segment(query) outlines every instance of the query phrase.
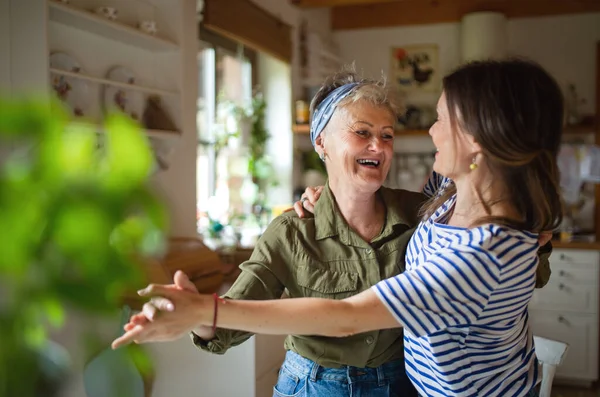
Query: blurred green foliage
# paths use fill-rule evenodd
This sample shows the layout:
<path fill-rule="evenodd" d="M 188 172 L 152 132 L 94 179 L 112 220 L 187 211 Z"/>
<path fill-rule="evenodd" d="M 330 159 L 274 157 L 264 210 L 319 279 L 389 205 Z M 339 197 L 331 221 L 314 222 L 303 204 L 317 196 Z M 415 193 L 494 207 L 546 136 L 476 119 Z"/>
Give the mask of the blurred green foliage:
<path fill-rule="evenodd" d="M 124 293 L 133 291 L 144 283 L 137 261 L 143 256 L 159 254 L 163 249 L 168 221 L 165 208 L 147 185 L 154 166 L 154 156 L 143 132 L 134 122 L 124 116 L 114 115 L 107 118 L 100 135 L 96 126 L 73 122 L 60 104 L 41 100 L 0 100 L 0 144 L 6 154 L 0 158 L 0 396 L 21 397 L 51 395 L 50 386 L 45 384 L 49 376 L 40 357 L 47 355 L 49 345 L 47 335 L 52 327 L 59 327 L 65 322 L 66 308 L 73 307 L 89 314 L 114 313 L 119 306 Z M 134 347 L 132 351 L 141 367 L 148 366 Z"/>

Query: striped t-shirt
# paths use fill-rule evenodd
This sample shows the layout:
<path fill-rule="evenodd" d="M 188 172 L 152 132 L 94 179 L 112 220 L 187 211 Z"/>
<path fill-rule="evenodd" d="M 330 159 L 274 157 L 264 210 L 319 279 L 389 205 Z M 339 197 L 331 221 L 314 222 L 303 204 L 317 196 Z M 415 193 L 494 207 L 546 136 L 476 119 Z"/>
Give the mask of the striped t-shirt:
<path fill-rule="evenodd" d="M 421 222 L 409 244 L 406 256 L 406 271 L 396 277 L 382 281 L 373 287 L 377 295 L 404 328 L 406 372 L 422 396 L 461 396 L 512 397 L 525 396 L 535 385 L 538 375 L 532 335 L 529 329 L 527 306 L 534 292 L 538 246 L 537 235 L 493 224 L 487 224 L 471 229 L 447 226 L 448 213 L 457 199 L 454 195 L 428 219 Z M 444 189 L 451 181 L 434 175 L 424 190 L 430 194 Z"/>

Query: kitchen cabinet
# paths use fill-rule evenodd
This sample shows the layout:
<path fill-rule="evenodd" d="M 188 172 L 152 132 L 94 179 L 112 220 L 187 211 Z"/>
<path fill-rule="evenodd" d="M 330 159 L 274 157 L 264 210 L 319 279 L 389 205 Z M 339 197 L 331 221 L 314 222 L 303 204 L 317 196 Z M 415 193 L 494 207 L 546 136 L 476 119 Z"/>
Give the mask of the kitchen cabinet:
<path fill-rule="evenodd" d="M 573 381 L 590 384 L 598 379 L 598 361 L 599 321 L 598 308 L 599 296 L 600 252 L 595 250 L 555 249 L 550 258 L 552 273 L 549 283 L 543 288 L 536 290 L 529 306 L 532 334 L 569 343 L 569 348 L 565 360 L 558 369 L 555 377 L 556 381 Z"/>

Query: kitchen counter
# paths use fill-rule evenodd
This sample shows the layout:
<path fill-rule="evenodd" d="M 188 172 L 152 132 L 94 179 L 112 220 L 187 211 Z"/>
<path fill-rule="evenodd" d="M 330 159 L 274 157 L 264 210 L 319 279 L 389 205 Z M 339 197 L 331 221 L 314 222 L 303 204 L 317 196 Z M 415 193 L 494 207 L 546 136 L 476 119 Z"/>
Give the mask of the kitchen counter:
<path fill-rule="evenodd" d="M 552 244 L 553 248 L 558 249 L 579 249 L 596 250 L 600 250 L 600 242 L 596 241 L 591 242 L 583 241 L 578 241 L 564 242 L 557 240 L 552 240 Z"/>

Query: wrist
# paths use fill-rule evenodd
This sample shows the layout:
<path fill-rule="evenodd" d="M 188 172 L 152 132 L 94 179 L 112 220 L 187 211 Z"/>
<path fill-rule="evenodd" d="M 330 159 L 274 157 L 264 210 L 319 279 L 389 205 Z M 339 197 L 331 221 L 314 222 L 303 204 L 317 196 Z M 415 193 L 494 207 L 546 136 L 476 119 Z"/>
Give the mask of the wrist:
<path fill-rule="evenodd" d="M 192 331 L 195 333 L 196 330 L 201 330 L 205 328 L 211 328 L 213 323 L 214 309 L 214 299 L 212 295 L 200 295 L 199 293 L 198 297 L 200 298 L 198 303 L 196 306 L 195 320 L 196 318 L 195 324 Z"/>

